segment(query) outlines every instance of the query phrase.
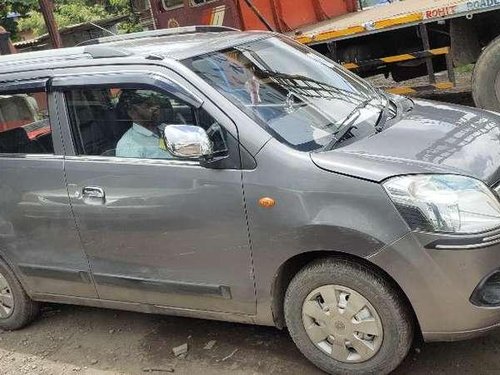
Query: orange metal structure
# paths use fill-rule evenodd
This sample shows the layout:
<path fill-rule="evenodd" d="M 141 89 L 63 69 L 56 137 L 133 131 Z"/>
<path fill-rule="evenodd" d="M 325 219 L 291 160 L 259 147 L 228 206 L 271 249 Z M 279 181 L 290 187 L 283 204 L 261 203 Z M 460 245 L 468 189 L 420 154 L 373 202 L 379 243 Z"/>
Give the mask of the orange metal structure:
<path fill-rule="evenodd" d="M 357 9 L 355 0 L 269 0 L 252 0 L 254 5 L 274 28 L 276 30 L 282 32 L 292 31 L 302 26 L 312 24 L 351 12 Z M 239 3 L 240 15 L 242 22 L 242 29 L 247 30 L 262 29 L 265 27 L 250 7 L 240 0 Z"/>
<path fill-rule="evenodd" d="M 218 26 L 227 26 L 245 30 L 267 30 L 267 26 L 259 17 L 258 12 L 275 31 L 284 32 L 292 31 L 300 27 L 313 24 L 357 10 L 357 0 L 169 0 L 150 0 L 151 8 L 155 22 L 156 28 L 163 28 L 202 24 Z"/>

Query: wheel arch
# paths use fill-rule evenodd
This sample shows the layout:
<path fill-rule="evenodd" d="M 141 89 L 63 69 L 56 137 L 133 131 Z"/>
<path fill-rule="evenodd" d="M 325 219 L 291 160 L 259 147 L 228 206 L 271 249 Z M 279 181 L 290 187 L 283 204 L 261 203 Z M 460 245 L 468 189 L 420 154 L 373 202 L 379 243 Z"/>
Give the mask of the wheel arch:
<path fill-rule="evenodd" d="M 495 27 L 500 21 L 500 11 L 493 11 L 482 14 L 476 15 L 470 18 L 464 17 L 455 18 L 450 20 L 449 35 L 450 33 L 450 43 L 455 66 L 476 63 L 482 54 L 485 48 L 496 38 L 500 35 L 500 32 Z"/>
<path fill-rule="evenodd" d="M 285 328 L 286 325 L 284 317 L 284 300 L 285 294 L 290 283 L 294 276 L 303 268 L 312 262 L 321 259 L 335 258 L 359 263 L 372 270 L 389 282 L 394 289 L 401 297 L 411 313 L 415 326 L 415 330 L 421 336 L 421 330 L 416 313 L 407 295 L 398 284 L 388 273 L 378 266 L 366 259 L 358 256 L 346 253 L 334 251 L 311 251 L 298 254 L 288 259 L 281 264 L 274 276 L 271 288 L 271 295 L 272 299 L 271 308 L 275 326 L 281 329 Z"/>
<path fill-rule="evenodd" d="M 33 293 L 29 285 L 24 278 L 24 276 L 17 266 L 15 261 L 8 256 L 5 251 L 1 248 L 0 249 L 0 261 L 3 261 L 10 269 L 18 280 L 27 295 L 31 297 Z"/>

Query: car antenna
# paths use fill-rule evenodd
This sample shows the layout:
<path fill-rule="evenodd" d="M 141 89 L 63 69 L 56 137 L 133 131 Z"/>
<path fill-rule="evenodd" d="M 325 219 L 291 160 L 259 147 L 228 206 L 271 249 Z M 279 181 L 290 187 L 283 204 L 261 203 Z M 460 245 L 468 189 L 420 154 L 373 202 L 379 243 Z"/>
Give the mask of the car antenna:
<path fill-rule="evenodd" d="M 93 25 L 93 26 L 106 32 L 107 32 L 113 36 L 118 38 L 119 40 L 128 44 L 133 47 L 138 47 L 138 45 L 134 43 L 130 40 L 121 36 L 121 35 L 114 33 L 111 31 L 92 22 L 89 22 L 89 24 Z M 155 60 L 162 60 L 163 58 L 164 57 L 154 54 L 149 54 L 146 58 L 146 59 Z"/>
<path fill-rule="evenodd" d="M 92 22 L 87 22 L 91 25 L 110 34 L 115 37 L 119 38 L 120 40 L 129 44 L 133 47 L 138 47 L 138 45 L 133 43 L 133 42 L 126 38 L 124 38 L 119 34 L 117 34 L 103 27 Z"/>

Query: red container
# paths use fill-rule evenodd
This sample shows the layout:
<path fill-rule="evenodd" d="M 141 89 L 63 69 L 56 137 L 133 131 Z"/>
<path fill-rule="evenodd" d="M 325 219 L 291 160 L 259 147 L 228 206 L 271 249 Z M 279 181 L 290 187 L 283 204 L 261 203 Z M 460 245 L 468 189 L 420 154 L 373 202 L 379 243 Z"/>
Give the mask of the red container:
<path fill-rule="evenodd" d="M 151 7 L 157 28 L 165 28 L 192 25 L 211 25 L 228 26 L 246 30 L 267 30 L 266 26 L 246 2 L 245 0 L 150 0 Z M 277 31 L 284 32 L 291 31 L 305 25 L 312 24 L 357 10 L 357 0 L 252 0 L 250 1 L 271 26 Z"/>

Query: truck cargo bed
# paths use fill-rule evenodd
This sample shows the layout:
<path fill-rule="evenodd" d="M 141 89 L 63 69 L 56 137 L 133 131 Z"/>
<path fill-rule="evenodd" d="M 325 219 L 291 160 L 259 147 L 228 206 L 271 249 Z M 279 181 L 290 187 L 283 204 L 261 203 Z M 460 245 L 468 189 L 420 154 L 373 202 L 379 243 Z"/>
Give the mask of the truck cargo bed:
<path fill-rule="evenodd" d="M 309 26 L 300 28 L 291 33 L 298 41 L 308 44 L 324 43 L 328 41 L 344 39 L 385 30 L 408 26 L 416 23 L 436 21 L 438 19 L 456 17 L 500 8 L 500 0 L 408 0 L 383 6 L 378 6 L 370 9 L 344 15 Z"/>

